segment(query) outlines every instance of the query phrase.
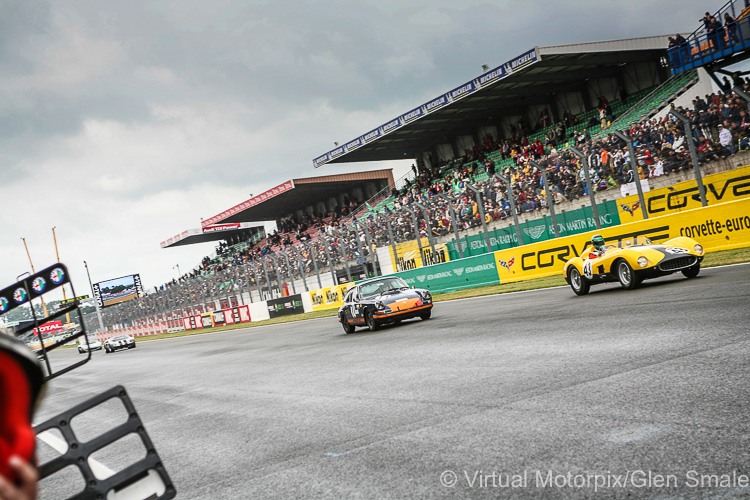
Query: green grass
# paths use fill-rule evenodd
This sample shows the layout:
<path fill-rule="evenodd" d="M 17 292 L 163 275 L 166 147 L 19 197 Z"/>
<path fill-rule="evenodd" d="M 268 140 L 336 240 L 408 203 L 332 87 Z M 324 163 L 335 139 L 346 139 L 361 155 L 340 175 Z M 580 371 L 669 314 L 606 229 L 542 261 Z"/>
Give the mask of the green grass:
<path fill-rule="evenodd" d="M 741 248 L 711 253 L 707 253 L 701 266 L 702 268 L 750 262 L 750 247 L 745 248 Z"/>
<path fill-rule="evenodd" d="M 552 276 L 519 282 L 486 286 L 433 295 L 434 302 L 438 302 L 530 290 L 547 288 L 566 285 L 565 279 L 561 276 Z M 221 326 L 208 329 L 193 330 L 147 336 L 143 337 L 136 337 L 137 342 L 159 339 L 197 335 L 206 333 L 248 328 L 328 317 L 334 317 L 337 313 L 337 309 L 324 310 L 277 318 L 255 322 Z M 750 247 L 709 253 L 707 253 L 702 264 L 702 268 L 741 263 L 750 262 Z"/>

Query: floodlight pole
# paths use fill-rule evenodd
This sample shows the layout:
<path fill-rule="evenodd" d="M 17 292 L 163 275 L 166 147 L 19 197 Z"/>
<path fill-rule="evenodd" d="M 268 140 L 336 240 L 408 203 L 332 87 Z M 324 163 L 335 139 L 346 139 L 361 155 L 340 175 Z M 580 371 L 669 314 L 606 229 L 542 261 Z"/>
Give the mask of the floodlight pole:
<path fill-rule="evenodd" d="M 250 270 L 253 266 L 248 262 L 244 264 L 244 272 L 247 279 L 247 294 L 250 299 L 250 303 L 253 304 L 253 290 L 250 284 Z M 256 276 L 256 286 L 257 284 L 257 277 L 254 272 L 252 276 Z M 258 294 L 258 298 L 260 301 L 260 294 Z"/>
<path fill-rule="evenodd" d="M 512 178 L 508 178 L 501 176 L 503 175 L 496 174 L 496 178 L 497 178 L 506 184 L 507 189 L 508 193 L 508 197 L 511 210 L 514 220 L 514 224 L 516 229 L 519 246 L 524 245 L 524 243 L 516 209 L 514 196 L 513 189 Z"/>
<path fill-rule="evenodd" d="M 293 246 L 292 248 L 294 249 L 297 256 L 298 264 L 299 264 L 300 274 L 303 280 L 303 285 L 306 292 L 308 292 L 309 291 L 308 286 L 306 280 L 306 274 L 304 269 L 304 265 L 301 257 L 301 253 L 296 248 L 295 250 Z"/>
<path fill-rule="evenodd" d="M 314 253 L 314 247 L 311 243 L 303 242 L 303 246 L 309 249 L 311 259 L 312 259 L 316 275 L 319 286 L 319 290 L 323 288 L 318 266 L 317 260 Z"/>
<path fill-rule="evenodd" d="M 262 257 L 261 261 L 266 279 L 267 286 L 269 297 L 270 299 L 274 299 L 273 294 L 271 288 L 271 283 L 270 276 L 268 272 L 267 259 Z M 262 298 L 261 296 L 261 300 L 262 302 Z"/>
<path fill-rule="evenodd" d="M 432 228 L 427 207 L 415 201 L 413 203 L 416 207 L 420 209 L 422 213 L 426 223 L 427 234 L 432 253 L 432 257 L 433 261 L 437 256 L 436 253 L 435 242 L 434 237 L 432 233 Z"/>
<path fill-rule="evenodd" d="M 568 149 L 581 158 L 582 167 L 587 185 L 596 227 L 599 231 L 601 228 L 601 223 L 599 218 L 598 209 L 594 193 L 594 188 L 591 182 L 588 159 L 584 153 L 576 148 L 572 146 Z M 636 170 L 635 174 L 636 178 L 636 182 L 640 183 L 640 179 Z"/>
<path fill-rule="evenodd" d="M 412 220 L 415 232 L 415 235 L 417 242 L 420 254 L 420 260 L 423 260 L 423 256 L 424 256 L 422 243 L 421 240 L 421 236 L 416 216 L 416 212 L 409 208 L 405 206 L 402 209 L 411 215 Z M 426 264 L 422 261 L 423 265 Z"/>
<path fill-rule="evenodd" d="M 464 257 L 458 228 L 458 224 L 455 210 L 454 208 L 452 199 L 448 196 L 443 193 L 437 193 L 436 196 L 445 200 L 448 202 L 452 220 L 455 238 L 458 251 L 460 259 Z"/>
<path fill-rule="evenodd" d="M 95 300 L 95 307 L 100 328 L 101 331 L 105 331 L 101 311 L 98 304 Z M 83 261 L 87 274 L 91 290 L 91 297 L 94 298 L 95 296 L 93 289 L 93 285 L 90 276 L 89 270 L 86 261 Z"/>
<path fill-rule="evenodd" d="M 252 264 L 253 274 L 256 284 L 256 288 L 259 294 L 259 302 L 263 302 L 262 290 L 260 284 L 260 282 L 258 270 L 258 265 L 257 261 L 254 260 Z"/>
<path fill-rule="evenodd" d="M 690 125 L 690 120 L 684 115 L 673 109 L 674 110 L 670 110 L 670 114 L 682 122 L 689 148 L 694 169 L 696 180 L 698 185 L 701 203 L 703 207 L 707 206 L 706 194 L 699 165 L 697 153 Z"/>
<path fill-rule="evenodd" d="M 296 288 L 294 284 L 294 277 L 293 272 L 290 261 L 288 255 L 285 251 L 280 250 L 279 252 L 284 258 L 287 265 L 288 272 L 290 273 L 290 276 L 289 276 L 292 287 L 293 294 L 297 295 L 296 294 Z"/>
<path fill-rule="evenodd" d="M 376 251 L 373 251 L 372 239 L 368 227 L 367 229 L 367 224 L 361 224 L 365 235 L 365 240 L 367 247 L 368 252 L 371 256 L 374 255 L 374 258 L 370 258 L 373 268 L 373 272 L 378 275 L 381 275 L 382 269 L 380 265 L 379 258 Z M 376 267 L 376 261 L 377 263 L 377 270 Z"/>
<path fill-rule="evenodd" d="M 338 231 L 332 229 L 330 232 L 339 238 L 339 250 L 342 255 L 344 263 L 347 276 L 348 283 L 352 281 L 350 269 L 346 253 L 346 249 L 344 247 L 344 239 L 342 234 Z"/>
<path fill-rule="evenodd" d="M 367 260 L 364 254 L 364 253 L 359 236 L 359 233 L 358 224 L 355 218 L 353 225 L 354 224 L 355 228 L 354 230 L 355 234 L 355 238 L 358 250 L 360 254 L 362 263 L 365 267 L 366 270 L 366 268 Z M 348 230 L 350 229 L 345 229 Z"/>
<path fill-rule="evenodd" d="M 333 286 L 337 285 L 337 281 L 330 252 L 329 247 L 329 243 L 325 236 L 321 239 L 324 243 L 324 247 L 325 253 L 328 259 L 329 269 L 331 273 Z"/>
<path fill-rule="evenodd" d="M 615 135 L 626 143 L 628 150 L 631 169 L 634 175 L 642 216 L 644 220 L 648 219 L 648 212 L 644 197 L 643 190 L 637 168 L 637 161 L 635 156 L 635 152 L 632 139 L 625 133 L 619 130 L 614 130 Z"/>
<path fill-rule="evenodd" d="M 276 271 L 276 276 L 277 284 L 280 296 L 283 297 L 283 290 L 281 282 L 281 276 L 280 269 L 278 265 L 278 261 L 276 257 L 274 255 L 270 254 L 269 255 L 269 256 L 274 265 L 275 273 Z"/>
<path fill-rule="evenodd" d="M 493 250 L 488 232 L 487 223 L 486 225 L 485 216 L 484 203 L 480 191 L 473 185 L 469 183 L 464 184 L 472 191 L 475 193 L 475 197 L 478 205 L 478 209 L 480 214 L 482 226 L 485 237 L 487 248 L 487 252 L 492 252 Z"/>
<path fill-rule="evenodd" d="M 381 214 L 376 214 L 376 217 L 384 221 L 385 221 L 390 243 L 392 248 L 393 258 L 397 269 L 398 265 L 398 254 L 390 220 L 390 219 L 385 216 Z"/>
<path fill-rule="evenodd" d="M 545 195 L 550 213 L 552 222 L 554 229 L 554 233 L 556 238 L 560 238 L 559 229 L 557 223 L 555 210 L 554 205 L 554 201 L 550 195 L 550 190 L 548 184 L 546 173 L 544 168 L 534 160 L 529 160 L 529 163 L 540 171 L 545 191 Z"/>

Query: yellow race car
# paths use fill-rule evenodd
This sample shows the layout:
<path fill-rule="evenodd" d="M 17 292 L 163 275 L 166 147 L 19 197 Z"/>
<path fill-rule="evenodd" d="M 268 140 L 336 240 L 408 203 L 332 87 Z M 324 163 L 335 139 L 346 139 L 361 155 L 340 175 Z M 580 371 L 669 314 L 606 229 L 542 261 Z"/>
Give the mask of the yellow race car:
<path fill-rule="evenodd" d="M 632 289 L 638 286 L 643 280 L 668 275 L 680 271 L 686 278 L 695 278 L 699 273 L 704 254 L 704 248 L 694 240 L 686 237 L 677 237 L 669 240 L 662 244 L 654 244 L 647 238 L 640 236 L 630 240 L 609 244 L 600 236 L 596 235 L 592 239 L 597 244 L 587 246 L 582 254 L 567 261 L 563 270 L 565 280 L 577 295 L 584 295 L 588 293 L 591 285 L 601 283 L 619 281 L 623 288 Z"/>

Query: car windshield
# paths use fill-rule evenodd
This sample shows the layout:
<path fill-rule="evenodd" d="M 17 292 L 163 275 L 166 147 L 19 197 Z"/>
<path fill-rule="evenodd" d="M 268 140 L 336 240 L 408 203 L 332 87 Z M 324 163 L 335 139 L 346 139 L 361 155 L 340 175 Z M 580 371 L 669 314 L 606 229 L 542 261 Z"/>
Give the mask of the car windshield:
<path fill-rule="evenodd" d="M 653 243 L 647 237 L 643 236 L 637 236 L 632 239 L 624 240 L 622 242 L 622 246 L 624 247 L 644 245 L 650 245 Z"/>
<path fill-rule="evenodd" d="M 409 287 L 401 278 L 395 277 L 391 277 L 365 283 L 361 287 L 361 295 L 363 298 L 377 295 L 393 290 L 398 290 Z"/>
<path fill-rule="evenodd" d="M 121 336 L 116 336 L 111 339 L 113 340 L 124 340 L 128 338 L 128 337 L 124 335 L 119 335 Z"/>

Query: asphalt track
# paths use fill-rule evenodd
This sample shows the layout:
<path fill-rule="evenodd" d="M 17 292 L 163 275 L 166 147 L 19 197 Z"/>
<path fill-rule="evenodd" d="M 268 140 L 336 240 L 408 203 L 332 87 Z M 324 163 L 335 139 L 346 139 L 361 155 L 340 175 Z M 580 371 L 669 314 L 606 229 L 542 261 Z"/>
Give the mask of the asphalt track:
<path fill-rule="evenodd" d="M 741 477 L 750 473 L 750 264 L 703 270 L 698 279 L 686 280 L 680 275 L 647 282 L 635 291 L 623 291 L 616 285 L 597 285 L 587 297 L 575 297 L 569 287 L 437 303 L 431 321 L 414 320 L 378 331 L 345 335 L 334 318 L 137 344 L 138 349 L 110 354 L 95 352 L 92 362 L 53 382 L 37 419 L 41 420 L 116 384 L 125 385 L 183 499 L 274 498 L 414 498 L 457 497 L 572 498 L 586 497 L 725 498 L 750 497 L 750 487 L 743 487 Z M 734 474 L 741 478 L 727 488 L 693 487 L 702 474 Z M 59 498 L 62 481 L 43 482 L 41 498 Z M 595 487 L 595 478 L 578 488 L 586 474 L 602 474 L 609 484 Z M 78 359 L 74 349 L 56 352 L 58 363 Z M 102 453 L 100 461 L 113 468 L 123 467 L 112 453 Z M 109 423 L 93 421 L 80 429 L 106 429 Z M 515 479 L 517 488 L 498 486 Z"/>

